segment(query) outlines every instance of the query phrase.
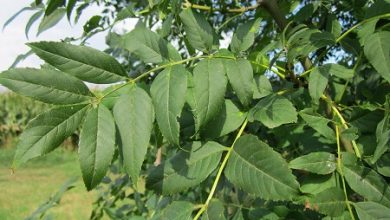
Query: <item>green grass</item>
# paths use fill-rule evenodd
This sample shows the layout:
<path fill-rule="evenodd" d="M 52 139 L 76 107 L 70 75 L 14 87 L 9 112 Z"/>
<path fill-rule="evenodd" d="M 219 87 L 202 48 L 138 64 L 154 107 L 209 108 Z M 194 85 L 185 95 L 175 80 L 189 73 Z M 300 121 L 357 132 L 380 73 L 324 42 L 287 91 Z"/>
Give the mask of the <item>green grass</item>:
<path fill-rule="evenodd" d="M 79 165 L 76 152 L 68 151 L 60 148 L 49 154 L 43 157 L 35 159 L 18 169 L 12 174 L 9 168 L 13 158 L 14 148 L 0 148 L 0 220 L 6 220 L 23 219 L 28 216 L 58 190 L 65 181 L 73 176 L 81 176 Z M 88 219 L 92 209 L 92 203 L 95 198 L 95 191 L 87 192 L 80 177 L 76 184 L 76 187 L 65 193 L 62 198 L 60 204 L 49 211 L 53 215 L 54 219 Z"/>

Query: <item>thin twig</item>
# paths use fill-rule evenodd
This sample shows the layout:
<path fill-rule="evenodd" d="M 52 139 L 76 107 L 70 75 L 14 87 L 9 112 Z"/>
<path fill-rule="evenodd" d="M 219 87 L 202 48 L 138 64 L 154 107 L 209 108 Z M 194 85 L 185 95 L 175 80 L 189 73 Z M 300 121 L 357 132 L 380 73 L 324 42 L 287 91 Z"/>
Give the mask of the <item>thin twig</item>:
<path fill-rule="evenodd" d="M 235 138 L 232 145 L 231 146 L 225 156 L 220 166 L 213 184 L 207 199 L 205 203 L 201 207 L 193 219 L 194 220 L 198 220 L 203 213 L 203 212 L 207 210 L 209 204 L 215 193 L 217 186 L 222 175 L 222 173 L 233 150 L 234 146 L 236 142 L 242 134 L 248 122 L 247 118 L 241 126 L 240 129 Z"/>

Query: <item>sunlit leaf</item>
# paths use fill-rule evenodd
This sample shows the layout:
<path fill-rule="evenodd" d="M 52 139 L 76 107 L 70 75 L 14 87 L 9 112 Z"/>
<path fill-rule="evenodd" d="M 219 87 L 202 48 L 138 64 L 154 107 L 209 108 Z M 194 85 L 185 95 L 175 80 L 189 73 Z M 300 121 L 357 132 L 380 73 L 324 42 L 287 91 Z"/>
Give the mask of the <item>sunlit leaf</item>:
<path fill-rule="evenodd" d="M 105 175 L 111 163 L 114 154 L 115 146 L 115 123 L 111 112 L 104 105 L 100 105 L 97 107 L 92 109 L 87 113 L 83 127 L 80 135 L 79 152 L 79 159 L 84 182 L 87 189 L 90 190 L 97 186 Z"/>
<path fill-rule="evenodd" d="M 59 42 L 47 42 L 43 42 L 29 43 L 28 44 L 37 55 L 51 65 L 62 71 L 88 82 L 97 83 L 109 83 L 118 82 L 125 79 L 127 74 L 121 65 L 112 57 L 105 53 L 86 46 L 78 46 L 67 43 Z"/>
<path fill-rule="evenodd" d="M 121 138 L 124 169 L 129 175 L 134 183 L 137 183 L 143 161 L 144 161 L 148 146 L 153 126 L 154 116 L 154 112 L 151 98 L 149 96 L 144 90 L 135 85 L 129 93 L 123 95 L 116 103 L 113 110 L 115 120 Z"/>
<path fill-rule="evenodd" d="M 298 193 L 299 185 L 288 166 L 287 162 L 282 158 L 280 154 L 275 151 L 265 143 L 259 140 L 256 136 L 250 135 L 245 135 L 238 139 L 238 140 L 234 146 L 232 153 L 225 170 L 225 175 L 234 185 L 251 194 L 253 194 L 264 199 L 277 200 L 292 200 Z"/>

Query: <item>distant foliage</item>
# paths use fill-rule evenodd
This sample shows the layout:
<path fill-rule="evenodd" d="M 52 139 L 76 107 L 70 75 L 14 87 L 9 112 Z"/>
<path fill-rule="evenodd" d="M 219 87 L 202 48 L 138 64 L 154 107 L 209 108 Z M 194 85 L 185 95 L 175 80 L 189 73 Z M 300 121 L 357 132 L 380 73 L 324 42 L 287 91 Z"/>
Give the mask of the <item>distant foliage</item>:
<path fill-rule="evenodd" d="M 119 1 L 82 1 L 48 0 L 47 2 L 35 1 L 28 10 L 33 10 L 43 15 L 38 28 L 38 34 L 51 27 L 66 14 L 71 23 L 76 22 L 85 8 L 98 3 L 103 9 L 102 13 L 94 16 L 84 25 L 84 32 L 78 41 L 71 39 L 55 42 L 35 42 L 27 44 L 34 53 L 47 63 L 41 69 L 13 68 L 0 73 L 0 83 L 15 92 L 56 106 L 30 121 L 20 138 L 14 160 L 13 169 L 31 159 L 48 153 L 57 147 L 76 130 L 81 128 L 79 147 L 80 168 L 87 190 L 101 188 L 90 219 L 99 219 L 105 216 L 115 219 L 324 219 L 390 219 L 390 83 L 390 0 L 368 1 L 291 1 L 261 0 L 244 3 L 237 1 L 183 1 L 179 0 Z M 85 45 L 88 38 L 101 31 L 107 31 L 107 50 L 102 52 Z M 121 35 L 113 31 L 115 24 L 129 18 L 138 18 L 138 24 L 130 31 Z M 99 84 L 112 84 L 102 92 L 91 92 L 84 82 Z M 220 43 L 223 36 L 231 36 L 228 46 Z M 34 13 L 27 27 L 39 20 Z"/>
<path fill-rule="evenodd" d="M 30 120 L 37 116 L 39 114 L 51 108 L 50 105 L 40 102 L 35 101 L 31 99 L 12 93 L 7 92 L 0 94 L 0 143 L 4 144 L 11 138 L 15 137 L 20 134 Z"/>

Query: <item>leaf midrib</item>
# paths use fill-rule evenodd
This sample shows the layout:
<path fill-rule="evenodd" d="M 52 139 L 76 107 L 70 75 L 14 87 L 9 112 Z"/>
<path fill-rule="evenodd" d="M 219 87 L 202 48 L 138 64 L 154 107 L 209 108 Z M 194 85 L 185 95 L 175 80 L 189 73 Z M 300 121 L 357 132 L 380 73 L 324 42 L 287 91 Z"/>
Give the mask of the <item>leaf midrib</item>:
<path fill-rule="evenodd" d="M 274 180 L 274 181 L 286 186 L 291 189 L 295 192 L 297 192 L 297 189 L 294 188 L 284 183 L 272 176 L 260 169 L 255 166 L 248 161 L 243 157 L 235 150 L 234 151 L 235 155 L 237 155 L 241 160 L 242 158 L 242 161 L 246 163 L 251 167 L 255 168 L 255 170 L 258 170 L 265 175 L 269 177 L 269 178 Z"/>
<path fill-rule="evenodd" d="M 77 111 L 71 115 L 63 121 L 55 126 L 51 127 L 53 128 L 51 129 L 43 135 L 33 135 L 40 138 L 30 146 L 33 146 L 31 147 L 25 151 L 23 153 L 19 158 L 20 158 L 19 160 L 23 158 L 26 154 L 30 150 L 36 146 L 36 144 L 42 140 L 42 138 L 47 137 L 49 133 L 50 133 L 54 130 L 66 123 L 70 120 L 72 119 L 82 111 L 90 105 L 87 105 L 81 108 Z"/>
<path fill-rule="evenodd" d="M 100 68 L 84 62 L 82 62 L 79 60 L 72 59 L 66 56 L 61 54 L 57 54 L 50 51 L 41 49 L 42 48 L 37 47 L 32 44 L 30 44 L 31 47 L 37 50 L 40 50 L 41 52 L 49 54 L 53 56 L 62 58 L 68 60 L 68 62 L 75 62 L 81 65 L 84 65 L 89 67 L 92 69 L 94 69 L 109 73 L 110 73 L 110 78 L 113 77 L 118 77 L 122 79 L 125 78 L 125 77 L 118 73 L 112 72 L 108 70 Z M 113 74 L 115 75 L 112 75 Z"/>
<path fill-rule="evenodd" d="M 187 167 L 189 167 L 197 163 L 201 162 L 206 159 L 206 158 L 211 157 L 218 153 L 219 152 L 224 150 L 219 150 L 217 151 L 217 150 L 208 154 L 203 157 L 199 158 L 199 159 L 194 161 L 191 163 L 187 163 Z M 164 182 L 162 181 L 172 177 L 174 175 L 178 175 L 179 171 L 181 171 L 185 169 L 184 166 L 183 168 L 177 171 L 178 172 L 173 172 L 169 174 L 165 175 L 164 175 L 162 179 L 151 185 L 153 186 L 157 185 L 161 182 Z"/>
<path fill-rule="evenodd" d="M 366 182 L 367 184 L 367 185 L 371 186 L 372 189 L 377 192 L 381 195 L 382 195 L 382 199 L 380 200 L 385 199 L 389 202 L 390 202 L 390 201 L 385 195 L 385 193 L 386 191 L 382 193 L 379 189 L 374 186 L 376 185 L 372 185 L 370 179 L 368 182 L 367 179 L 363 178 L 358 174 L 360 173 L 358 173 L 346 166 L 343 167 L 348 169 L 350 173 L 354 175 L 356 179 L 361 179 L 361 180 L 363 183 Z M 363 180 L 367 180 L 365 181 Z M 357 177 L 359 178 L 356 178 Z"/>
<path fill-rule="evenodd" d="M 64 90 L 48 86 L 40 84 L 37 84 L 26 81 L 16 79 L 8 78 L 2 78 L 4 79 L 12 81 L 14 81 L 30 85 L 40 86 L 41 87 L 46 88 L 53 91 L 57 91 L 65 93 L 69 93 L 69 94 L 78 96 L 83 97 L 85 97 L 89 99 L 93 97 L 91 96 L 90 96 L 78 93 L 73 93 L 72 91 Z"/>

